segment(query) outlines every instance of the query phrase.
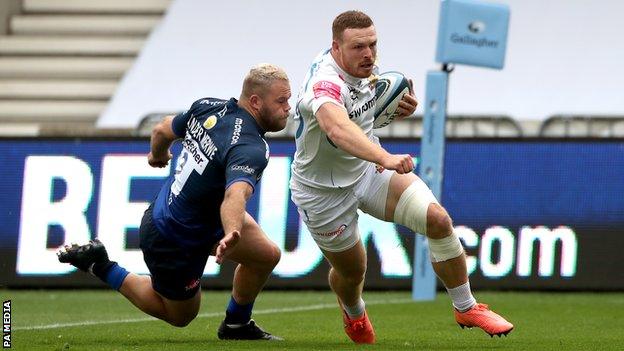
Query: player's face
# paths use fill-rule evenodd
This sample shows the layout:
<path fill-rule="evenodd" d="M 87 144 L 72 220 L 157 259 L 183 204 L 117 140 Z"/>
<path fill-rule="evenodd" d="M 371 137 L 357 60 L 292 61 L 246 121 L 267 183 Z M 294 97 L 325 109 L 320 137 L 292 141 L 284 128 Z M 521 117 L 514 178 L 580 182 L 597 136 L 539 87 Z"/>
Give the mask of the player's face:
<path fill-rule="evenodd" d="M 265 131 L 274 132 L 282 130 L 286 125 L 287 120 L 289 116 L 290 106 L 288 101 L 291 96 L 291 90 L 288 82 L 280 80 L 276 80 L 270 87 L 262 99 L 262 106 L 260 110 L 260 117 L 263 122 Z"/>
<path fill-rule="evenodd" d="M 358 78 L 367 78 L 372 74 L 377 52 L 377 40 L 376 31 L 374 25 L 367 28 L 348 28 L 343 33 L 341 41 L 334 41 L 332 47 L 336 54 L 336 60 L 339 66 L 347 73 Z"/>

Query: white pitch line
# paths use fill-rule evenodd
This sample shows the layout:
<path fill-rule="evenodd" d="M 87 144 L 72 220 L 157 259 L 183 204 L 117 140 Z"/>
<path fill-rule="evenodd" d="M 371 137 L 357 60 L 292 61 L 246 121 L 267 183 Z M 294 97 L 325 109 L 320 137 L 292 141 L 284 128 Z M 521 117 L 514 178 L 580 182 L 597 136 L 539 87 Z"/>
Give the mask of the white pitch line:
<path fill-rule="evenodd" d="M 159 320 L 152 317 L 143 317 L 141 318 L 109 320 L 92 321 L 88 321 L 65 323 L 58 323 L 52 324 L 12 328 L 12 330 L 41 330 L 63 328 L 69 327 L 86 326 L 108 324 L 133 323 Z M 336 308 L 337 304 L 333 303 L 331 304 L 317 304 L 313 305 L 266 309 L 253 311 L 254 315 L 266 314 L 287 313 L 318 310 Z M 373 305 L 394 304 L 407 303 L 413 301 L 410 299 L 391 299 L 389 300 L 381 300 L 367 301 L 366 305 Z M 213 312 L 209 313 L 201 313 L 195 318 L 206 318 L 223 316 L 225 312 Z"/>

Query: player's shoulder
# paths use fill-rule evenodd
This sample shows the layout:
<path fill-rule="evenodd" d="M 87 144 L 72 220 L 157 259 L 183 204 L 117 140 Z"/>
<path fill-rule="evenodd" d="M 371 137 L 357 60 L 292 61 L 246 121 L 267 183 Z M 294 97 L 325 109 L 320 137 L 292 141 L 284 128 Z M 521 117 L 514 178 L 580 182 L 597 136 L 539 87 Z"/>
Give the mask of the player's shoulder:
<path fill-rule="evenodd" d="M 341 85 L 346 85 L 344 79 L 339 72 L 333 65 L 329 64 L 322 64 L 318 70 L 313 78 L 314 81 L 330 81 L 336 84 Z"/>
<path fill-rule="evenodd" d="M 196 100 L 191 106 L 190 111 L 192 111 L 195 115 L 199 115 L 209 113 L 214 113 L 223 110 L 225 106 L 229 100 L 226 100 L 218 98 L 209 97 L 205 97 Z"/>
<path fill-rule="evenodd" d="M 232 146 L 246 144 L 256 144 L 263 143 L 264 137 L 264 133 L 253 117 L 241 107 L 237 106 L 232 106 L 228 114 L 219 120 L 221 127 L 219 131 L 226 138 L 228 146 Z"/>
<path fill-rule="evenodd" d="M 264 163 L 268 162 L 269 154 L 269 146 L 265 139 L 263 134 L 258 130 L 253 119 L 239 116 L 233 118 L 233 128 L 230 129 L 226 140 L 227 151 L 226 152 L 229 156 L 238 155 L 244 155 L 244 157 L 255 160 L 259 163 Z"/>

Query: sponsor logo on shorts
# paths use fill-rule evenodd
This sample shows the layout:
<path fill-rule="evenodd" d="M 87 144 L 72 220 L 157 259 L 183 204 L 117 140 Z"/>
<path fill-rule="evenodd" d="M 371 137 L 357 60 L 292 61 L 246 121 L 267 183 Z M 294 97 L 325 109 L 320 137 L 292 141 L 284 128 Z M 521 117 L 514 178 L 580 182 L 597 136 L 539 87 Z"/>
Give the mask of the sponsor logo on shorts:
<path fill-rule="evenodd" d="M 188 291 L 194 289 L 199 286 L 200 282 L 200 279 L 195 279 L 190 282 L 190 283 L 185 286 L 185 290 Z"/>
<path fill-rule="evenodd" d="M 375 165 L 376 173 L 382 174 L 381 173 L 386 169 L 383 166 L 377 164 Z"/>
<path fill-rule="evenodd" d="M 322 236 L 330 237 L 331 236 L 336 236 L 340 235 L 346 230 L 347 226 L 346 224 L 342 224 L 339 228 L 333 231 L 321 233 L 316 232 L 315 235 Z"/>
<path fill-rule="evenodd" d="M 230 167 L 232 171 L 241 171 L 248 174 L 254 174 L 256 170 L 246 165 L 234 165 Z"/>

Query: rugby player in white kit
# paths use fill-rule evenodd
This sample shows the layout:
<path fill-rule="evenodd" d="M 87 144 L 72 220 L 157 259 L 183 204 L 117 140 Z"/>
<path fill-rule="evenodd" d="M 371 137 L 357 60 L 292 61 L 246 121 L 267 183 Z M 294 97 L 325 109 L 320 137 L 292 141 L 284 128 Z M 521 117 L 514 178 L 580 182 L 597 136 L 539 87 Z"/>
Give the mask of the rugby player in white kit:
<path fill-rule="evenodd" d="M 317 244 L 330 264 L 329 283 L 338 298 L 347 335 L 356 343 L 375 343 L 375 333 L 366 312 L 362 294 L 366 265 L 366 251 L 360 239 L 357 223 L 359 209 L 377 218 L 406 226 L 416 232 L 427 235 L 434 270 L 445 286 L 452 300 L 457 322 L 462 326 L 479 327 L 491 335 L 505 335 L 513 329 L 513 325 L 489 309 L 487 305 L 476 302 L 470 290 L 463 247 L 454 231 L 450 217 L 421 179 L 413 173 L 414 165 L 410 154 L 391 154 L 382 148 L 373 133 L 375 102 L 374 78 L 377 44 L 376 30 L 370 17 L 359 11 L 347 11 L 336 17 L 332 26 L 333 37 L 331 49 L 319 54 L 310 67 L 298 97 L 296 114 L 299 124 L 296 134 L 296 149 L 290 184 L 292 199 Z M 403 97 L 398 109 L 399 117 L 411 116 L 417 106 L 417 101 L 411 92 Z"/>

